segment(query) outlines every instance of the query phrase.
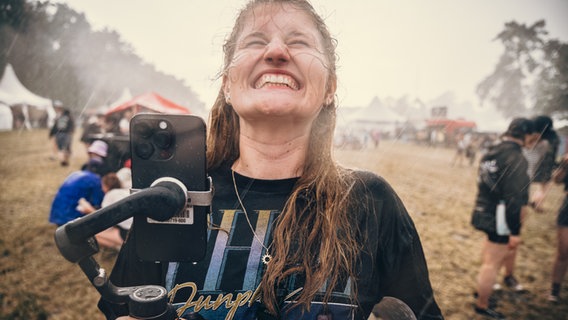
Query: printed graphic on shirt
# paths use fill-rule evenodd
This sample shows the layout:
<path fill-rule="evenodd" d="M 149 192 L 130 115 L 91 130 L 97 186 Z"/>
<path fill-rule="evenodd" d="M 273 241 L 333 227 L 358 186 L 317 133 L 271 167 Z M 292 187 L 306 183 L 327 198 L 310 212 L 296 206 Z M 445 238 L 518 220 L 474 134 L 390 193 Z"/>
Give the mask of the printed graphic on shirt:
<path fill-rule="evenodd" d="M 500 179 L 498 175 L 499 168 L 496 159 L 488 159 L 481 162 L 479 168 L 479 174 L 478 178 L 480 182 L 484 183 L 491 191 L 497 190 L 497 185 Z"/>
<path fill-rule="evenodd" d="M 190 312 L 197 312 L 207 320 L 220 319 L 256 319 L 256 312 L 260 305 L 258 292 L 264 268 L 261 258 L 270 246 L 272 228 L 279 212 L 272 210 L 259 210 L 249 213 L 249 218 L 240 210 L 222 210 L 222 220 L 218 224 L 223 231 L 214 231 L 209 234 L 209 250 L 207 259 L 194 265 L 172 263 L 169 267 L 165 285 L 169 291 L 170 301 L 174 302 L 179 314 L 187 316 Z M 350 303 L 350 281 L 345 281 L 333 295 L 333 303 L 325 306 L 315 300 L 310 313 L 300 314 L 300 309 L 296 308 L 289 310 L 285 306 L 282 314 L 283 319 L 319 319 L 326 314 L 333 315 L 333 319 L 351 319 L 354 307 Z M 297 293 L 302 289 L 303 279 L 299 275 L 288 278 L 286 288 L 288 293 Z M 188 274 L 194 281 L 187 281 Z M 293 294 L 286 300 L 293 301 Z"/>

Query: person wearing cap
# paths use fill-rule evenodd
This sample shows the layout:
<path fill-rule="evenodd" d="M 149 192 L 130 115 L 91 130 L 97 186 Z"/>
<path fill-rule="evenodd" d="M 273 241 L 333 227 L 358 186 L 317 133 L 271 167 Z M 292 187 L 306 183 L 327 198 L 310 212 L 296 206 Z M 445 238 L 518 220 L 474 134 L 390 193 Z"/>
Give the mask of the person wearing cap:
<path fill-rule="evenodd" d="M 54 224 L 60 226 L 79 217 L 83 216 L 82 212 L 77 209 L 79 199 L 84 198 L 95 207 L 100 207 L 104 195 L 101 184 L 101 177 L 100 170 L 102 166 L 100 162 L 92 159 L 83 166 L 82 170 L 73 172 L 67 177 L 59 188 L 52 202 L 49 218 L 49 222 Z"/>
<path fill-rule="evenodd" d="M 494 319 L 505 319 L 504 315 L 494 310 L 488 303 L 499 271 L 508 259 L 513 259 L 517 248 L 521 242 L 520 234 L 522 217 L 528 203 L 530 181 L 527 172 L 528 164 L 522 152 L 522 148 L 530 139 L 533 132 L 533 125 L 531 120 L 524 118 L 517 118 L 512 120 L 507 130 L 502 136 L 501 142 L 491 147 L 481 159 L 479 164 L 478 191 L 471 221 L 473 226 L 487 235 L 482 251 L 482 262 L 477 281 L 476 301 L 474 308 L 476 313 Z"/>
<path fill-rule="evenodd" d="M 102 176 L 112 171 L 109 167 L 105 160 L 108 154 L 108 145 L 105 141 L 101 140 L 94 140 L 89 146 L 87 150 L 88 157 L 88 161 L 92 161 L 96 162 L 100 164 L 100 168 L 99 170 Z"/>
<path fill-rule="evenodd" d="M 69 110 L 63 107 L 63 104 L 59 101 L 55 101 L 53 104 L 55 110 L 57 114 L 53 125 L 49 133 L 49 139 L 54 138 L 61 166 L 68 166 L 71 153 L 71 145 L 75 124 L 72 116 Z"/>

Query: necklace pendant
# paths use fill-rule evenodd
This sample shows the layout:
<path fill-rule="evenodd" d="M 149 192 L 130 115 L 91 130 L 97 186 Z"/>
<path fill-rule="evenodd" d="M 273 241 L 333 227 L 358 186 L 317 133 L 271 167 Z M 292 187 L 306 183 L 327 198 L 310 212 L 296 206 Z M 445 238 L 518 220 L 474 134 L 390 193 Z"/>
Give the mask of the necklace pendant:
<path fill-rule="evenodd" d="M 272 259 L 272 256 L 268 253 L 267 253 L 262 256 L 261 260 L 263 264 L 268 265 Z"/>

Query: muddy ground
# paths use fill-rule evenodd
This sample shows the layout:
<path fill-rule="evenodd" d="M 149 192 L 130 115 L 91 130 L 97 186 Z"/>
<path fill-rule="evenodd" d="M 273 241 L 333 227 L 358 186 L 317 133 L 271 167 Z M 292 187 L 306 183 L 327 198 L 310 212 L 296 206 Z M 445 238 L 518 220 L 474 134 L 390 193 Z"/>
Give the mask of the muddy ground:
<path fill-rule="evenodd" d="M 51 201 L 59 185 L 70 172 L 79 168 L 86 158 L 85 147 L 76 141 L 70 167 L 60 167 L 57 162 L 49 160 L 52 150 L 45 130 L 0 132 L 0 319 L 103 319 L 95 306 L 99 296 L 77 265 L 70 263 L 61 256 L 53 241 L 55 227 L 46 222 Z M 447 319 L 476 319 L 472 310 L 474 284 L 480 261 L 480 248 L 484 235 L 474 230 L 469 223 L 471 209 L 475 194 L 476 167 L 466 164 L 451 166 L 454 150 L 423 146 L 397 141 L 383 141 L 379 147 L 360 150 L 337 150 L 336 159 L 347 166 L 363 168 L 379 173 L 388 180 L 403 200 L 417 225 L 425 250 L 436 298 Z M 523 230 L 523 244 L 520 249 L 516 275 L 528 291 L 523 294 L 514 294 L 505 290 L 499 294 L 499 309 L 511 319 L 568 319 L 568 279 L 564 281 L 561 303 L 551 304 L 546 299 L 555 247 L 555 216 L 563 195 L 560 186 L 554 186 L 546 200 L 544 213 L 538 214 L 531 211 Z M 110 269 L 116 254 L 106 251 L 94 255 L 101 265 Z"/>

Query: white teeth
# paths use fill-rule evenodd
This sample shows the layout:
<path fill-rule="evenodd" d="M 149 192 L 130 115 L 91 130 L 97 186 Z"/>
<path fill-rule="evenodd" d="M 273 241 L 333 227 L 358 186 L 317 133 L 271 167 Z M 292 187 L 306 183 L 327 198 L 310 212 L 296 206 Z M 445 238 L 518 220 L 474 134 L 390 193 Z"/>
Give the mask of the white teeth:
<path fill-rule="evenodd" d="M 292 77 L 286 75 L 278 74 L 264 74 L 255 85 L 255 88 L 258 89 L 262 87 L 267 84 L 285 85 L 286 86 L 294 90 L 295 90 L 299 89 L 297 84 Z"/>

